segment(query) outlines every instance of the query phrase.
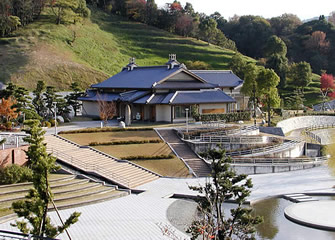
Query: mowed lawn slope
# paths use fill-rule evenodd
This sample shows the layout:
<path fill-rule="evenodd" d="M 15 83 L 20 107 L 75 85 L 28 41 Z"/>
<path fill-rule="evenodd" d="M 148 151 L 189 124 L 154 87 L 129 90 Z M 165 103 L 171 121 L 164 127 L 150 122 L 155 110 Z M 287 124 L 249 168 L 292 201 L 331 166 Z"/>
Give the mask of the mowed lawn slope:
<path fill-rule="evenodd" d="M 91 17 L 75 25 L 54 25 L 55 17 L 47 9 L 38 20 L 16 31 L 13 37 L 0 39 L 0 71 L 4 74 L 0 75 L 0 81 L 5 82 L 10 80 L 31 89 L 35 87 L 37 80 L 45 80 L 47 84 L 55 86 L 61 90 L 66 90 L 72 81 L 80 81 L 83 88 L 106 79 L 107 77 L 117 73 L 128 63 L 130 57 L 135 57 L 137 65 L 158 65 L 167 62 L 168 54 L 176 53 L 179 61 L 184 62 L 188 60 L 194 61 L 198 60 L 203 61 L 211 65 L 213 69 L 228 69 L 228 65 L 234 52 L 230 50 L 220 48 L 192 38 L 183 38 L 144 24 L 133 22 L 117 16 L 113 16 L 93 8 Z M 75 42 L 71 43 L 74 38 L 74 32 L 76 36 Z"/>

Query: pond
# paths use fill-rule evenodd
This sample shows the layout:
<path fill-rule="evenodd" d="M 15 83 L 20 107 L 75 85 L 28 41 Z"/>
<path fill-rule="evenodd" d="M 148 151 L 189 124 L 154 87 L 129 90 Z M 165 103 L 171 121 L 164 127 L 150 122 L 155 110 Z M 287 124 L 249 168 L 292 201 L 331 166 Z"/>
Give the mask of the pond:
<path fill-rule="evenodd" d="M 285 218 L 284 213 L 284 209 L 291 204 L 296 204 L 282 198 L 270 198 L 258 202 L 253 205 L 254 213 L 263 217 L 264 221 L 257 229 L 256 239 L 263 240 L 263 239 L 286 240 L 320 240 L 318 239 L 327 240 L 331 240 L 335 239 L 335 232 L 320 230 L 303 226 L 295 223 Z M 184 233 L 188 225 L 189 226 L 196 215 L 196 203 L 190 200 L 176 200 L 169 208 L 167 212 L 168 218 L 172 225 Z M 224 204 L 225 214 L 227 215 L 230 209 L 235 207 L 235 204 L 227 203 Z M 335 197 L 313 196 L 315 198 L 322 200 L 335 200 Z"/>

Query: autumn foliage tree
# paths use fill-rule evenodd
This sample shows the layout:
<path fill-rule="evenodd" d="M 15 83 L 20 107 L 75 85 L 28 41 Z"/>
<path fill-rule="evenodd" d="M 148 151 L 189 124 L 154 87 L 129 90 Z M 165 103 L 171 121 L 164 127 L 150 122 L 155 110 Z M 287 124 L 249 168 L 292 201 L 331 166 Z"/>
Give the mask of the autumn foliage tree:
<path fill-rule="evenodd" d="M 325 33 L 321 31 L 316 31 L 312 33 L 310 37 L 305 43 L 307 48 L 314 50 L 317 50 L 322 53 L 327 53 L 328 50 L 330 46 L 330 42 L 327 40 L 326 39 L 326 33 Z"/>
<path fill-rule="evenodd" d="M 334 90 L 335 90 L 334 78 L 332 74 L 328 74 L 324 73 L 321 76 L 320 80 L 321 86 L 320 84 L 320 89 L 323 99 L 323 108 L 324 110 L 324 106 L 326 99 L 327 96 L 333 98 L 335 98 L 335 94 Z"/>
<path fill-rule="evenodd" d="M 9 122 L 12 120 L 17 118 L 18 116 L 18 112 L 17 114 L 16 108 L 12 108 L 12 106 L 16 104 L 16 102 L 13 98 L 9 97 L 8 99 L 3 98 L 1 99 L 0 108 L 0 115 L 4 122 Z"/>

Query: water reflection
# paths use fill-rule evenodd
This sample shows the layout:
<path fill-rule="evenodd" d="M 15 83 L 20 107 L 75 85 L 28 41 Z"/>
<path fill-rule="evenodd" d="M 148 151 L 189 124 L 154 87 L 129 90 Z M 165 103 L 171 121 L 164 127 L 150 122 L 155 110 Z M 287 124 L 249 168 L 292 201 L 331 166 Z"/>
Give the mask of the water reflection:
<path fill-rule="evenodd" d="M 327 154 L 329 154 L 331 156 L 329 160 L 328 161 L 328 167 L 330 170 L 333 176 L 334 175 L 335 177 L 335 143 L 332 144 L 328 145 L 327 146 Z"/>
<path fill-rule="evenodd" d="M 278 233 L 277 220 L 279 202 L 279 198 L 270 198 L 272 199 L 264 200 L 259 202 L 253 206 L 253 214 L 263 216 L 264 220 L 264 222 L 257 227 L 258 236 L 264 239 L 273 239 L 276 235 Z"/>
<path fill-rule="evenodd" d="M 257 229 L 257 239 L 264 239 L 287 240 L 331 240 L 335 239 L 335 232 L 320 230 L 307 227 L 294 223 L 285 218 L 284 213 L 284 209 L 288 206 L 294 203 L 281 198 L 274 198 L 270 199 L 264 200 L 253 205 L 255 212 L 260 215 L 264 217 L 264 223 L 260 225 Z M 322 200 L 326 200 L 333 199 L 333 197 L 316 197 Z"/>

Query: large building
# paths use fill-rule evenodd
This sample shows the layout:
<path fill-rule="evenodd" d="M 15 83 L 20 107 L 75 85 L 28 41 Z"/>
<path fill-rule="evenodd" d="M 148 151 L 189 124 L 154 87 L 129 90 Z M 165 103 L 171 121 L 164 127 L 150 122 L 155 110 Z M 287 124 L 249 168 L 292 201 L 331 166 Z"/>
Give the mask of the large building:
<path fill-rule="evenodd" d="M 158 66 L 147 66 L 141 67 L 136 65 L 134 57 L 131 59 L 129 64 L 119 73 L 100 83 L 92 85 L 91 89 L 87 90 L 86 95 L 80 99 L 83 103 L 83 114 L 89 116 L 99 116 L 99 101 L 103 101 L 116 102 L 118 117 L 125 119 L 127 125 L 134 120 L 172 122 L 184 121 L 186 116 L 186 111 L 195 112 L 190 109 L 195 109 L 201 114 L 212 114 L 225 113 L 237 110 L 245 110 L 248 99 L 240 94 L 240 89 L 243 83 L 243 81 L 230 71 L 194 70 L 188 70 L 185 65 L 178 62 L 175 55 L 171 54 L 166 65 Z"/>

